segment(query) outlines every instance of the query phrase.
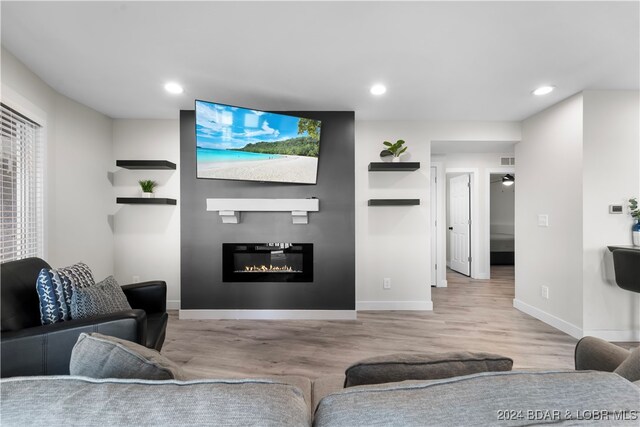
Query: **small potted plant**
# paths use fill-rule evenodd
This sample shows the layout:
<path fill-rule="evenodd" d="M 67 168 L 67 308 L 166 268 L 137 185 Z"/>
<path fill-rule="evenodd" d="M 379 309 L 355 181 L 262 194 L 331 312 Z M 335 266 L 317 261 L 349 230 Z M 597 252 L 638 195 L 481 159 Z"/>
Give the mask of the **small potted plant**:
<path fill-rule="evenodd" d="M 384 141 L 383 143 L 386 148 L 381 151 L 380 156 L 384 158 L 385 157 L 393 156 L 392 158 L 392 162 L 400 162 L 400 156 L 406 151 L 408 147 L 403 147 L 406 141 L 399 139 L 396 143 L 392 143 L 388 141 Z"/>
<path fill-rule="evenodd" d="M 153 192 L 158 183 L 152 180 L 140 180 L 139 183 L 140 186 L 142 191 L 142 197 L 145 198 L 151 198 L 155 197 Z"/>
<path fill-rule="evenodd" d="M 634 246 L 640 246 L 640 208 L 638 208 L 638 203 L 637 198 L 630 198 L 629 201 L 629 206 L 630 214 L 635 221 L 634 225 L 632 227 L 632 241 Z"/>

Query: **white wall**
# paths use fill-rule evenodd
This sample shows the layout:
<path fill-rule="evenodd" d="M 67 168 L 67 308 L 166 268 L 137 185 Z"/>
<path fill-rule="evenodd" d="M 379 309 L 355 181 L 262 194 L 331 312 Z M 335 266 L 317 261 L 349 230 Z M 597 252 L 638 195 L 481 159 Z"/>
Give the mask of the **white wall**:
<path fill-rule="evenodd" d="M 637 295 L 620 289 L 615 285 L 612 258 L 605 246 L 612 244 L 631 244 L 630 215 L 610 215 L 607 206 L 614 203 L 627 204 L 627 200 L 640 192 L 640 118 L 640 99 L 637 91 L 584 91 L 524 121 L 522 142 L 516 145 L 518 193 L 516 197 L 516 291 L 514 306 L 576 337 L 591 335 L 612 341 L 640 340 L 640 299 Z M 549 213 L 549 228 L 538 228 L 536 214 Z M 549 285 L 549 300 L 542 299 L 540 285 Z"/>
<path fill-rule="evenodd" d="M 356 185 L 356 308 L 361 309 L 431 309 L 430 274 L 430 204 L 430 142 L 448 140 L 455 141 L 512 141 L 520 139 L 520 124 L 513 122 L 428 122 L 406 121 L 356 121 L 355 181 Z M 394 141 L 403 138 L 409 147 L 404 161 L 421 161 L 421 167 L 418 171 L 407 173 L 368 173 L 367 168 L 369 162 L 380 161 L 379 154 L 384 140 Z M 422 205 L 410 207 L 367 207 L 367 200 L 372 198 L 419 198 Z M 391 278 L 392 286 L 390 290 L 383 290 L 383 281 L 385 277 Z"/>
<path fill-rule="evenodd" d="M 180 277 L 180 185 L 179 162 L 180 158 L 179 127 L 179 120 L 129 120 L 115 119 L 113 129 L 113 155 L 110 161 L 114 171 L 114 184 L 117 197 L 137 197 L 140 192 L 138 180 L 151 179 L 159 182 L 156 197 L 168 197 L 178 199 L 178 206 L 150 205 L 118 205 L 114 219 L 115 277 L 121 283 L 132 283 L 136 275 L 140 281 L 153 280 L 163 280 L 167 282 L 168 309 L 179 309 Z M 168 160 L 177 164 L 177 170 L 131 170 L 115 168 L 116 160 Z"/>
<path fill-rule="evenodd" d="M 640 295 L 618 288 L 615 282 L 611 253 L 605 247 L 611 244 L 631 244 L 631 217 L 626 209 L 629 198 L 640 196 L 640 99 L 638 91 L 584 91 L 583 179 L 583 198 L 582 202 L 583 216 L 583 294 L 584 304 L 583 321 L 584 335 L 593 335 L 612 340 L 625 341 L 640 340 Z M 613 203 L 625 205 L 625 215 L 608 214 L 608 206 Z"/>
<path fill-rule="evenodd" d="M 515 229 L 514 221 L 515 217 L 515 190 L 517 183 L 517 176 L 515 183 L 509 186 L 502 185 L 502 178 L 504 174 L 491 175 L 491 181 L 497 181 L 490 184 L 490 233 L 501 233 L 514 235 Z"/>
<path fill-rule="evenodd" d="M 515 306 L 574 336 L 580 335 L 582 324 L 582 284 L 583 280 L 582 263 L 582 154 L 583 98 L 581 93 L 559 103 L 525 120 L 522 129 L 522 140 L 515 147 L 518 191 L 515 198 Z M 537 214 L 548 214 L 550 227 L 538 227 Z M 549 299 L 541 298 L 541 285 L 549 286 Z"/>
<path fill-rule="evenodd" d="M 29 70 L 8 51 L 2 48 L 2 102 L 33 117 L 44 126 L 46 159 L 45 164 L 45 258 L 53 267 L 60 267 L 83 261 L 91 267 L 98 281 L 114 272 L 113 245 L 109 216 L 115 208 L 114 192 L 107 175 L 111 163 L 112 137 L 111 119 L 56 92 Z"/>

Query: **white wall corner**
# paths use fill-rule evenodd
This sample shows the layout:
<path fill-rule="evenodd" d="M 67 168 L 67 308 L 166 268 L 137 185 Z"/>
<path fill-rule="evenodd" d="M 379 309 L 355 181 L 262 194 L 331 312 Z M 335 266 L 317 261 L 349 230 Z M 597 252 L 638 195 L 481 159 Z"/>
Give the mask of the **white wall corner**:
<path fill-rule="evenodd" d="M 367 310 L 376 311 L 400 310 L 407 311 L 433 311 L 433 305 L 432 301 L 356 301 L 356 311 L 363 311 Z"/>
<path fill-rule="evenodd" d="M 523 302 L 517 299 L 513 299 L 513 306 L 517 309 L 565 333 L 577 339 L 584 337 L 582 329 L 566 321 L 537 308 Z"/>

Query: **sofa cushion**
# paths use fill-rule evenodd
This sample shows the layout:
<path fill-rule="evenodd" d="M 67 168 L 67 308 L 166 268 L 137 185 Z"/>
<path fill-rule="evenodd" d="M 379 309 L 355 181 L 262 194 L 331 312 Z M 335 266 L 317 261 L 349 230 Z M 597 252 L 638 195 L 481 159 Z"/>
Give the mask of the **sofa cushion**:
<path fill-rule="evenodd" d="M 154 380 L 177 379 L 182 380 L 188 378 L 179 366 L 156 351 L 133 342 L 96 333 L 89 334 L 81 333 L 72 351 L 69 367 L 70 375 L 86 376 L 92 378 L 125 378 Z"/>
<path fill-rule="evenodd" d="M 8 426 L 39 425 L 118 426 L 142 425 L 147 426 L 159 425 L 266 426 L 309 426 L 309 413 L 301 392 L 295 387 L 277 382 L 253 380 L 240 380 L 156 381 L 121 379 L 96 379 L 68 376 L 51 376 L 47 377 L 21 377 L 4 379 L 0 382 L 2 423 Z"/>
<path fill-rule="evenodd" d="M 630 351 L 602 339 L 590 336 L 586 336 L 579 340 L 575 347 L 574 355 L 575 361 L 575 370 L 592 370 L 612 372 L 629 356 Z"/>
<path fill-rule="evenodd" d="M 108 314 L 131 309 L 127 299 L 122 289 L 115 280 L 112 275 L 97 284 L 82 287 L 73 286 L 73 294 L 71 302 L 71 318 L 76 319 L 80 319 L 92 317 L 104 314 Z"/>
<path fill-rule="evenodd" d="M 454 352 L 446 353 L 394 354 L 365 359 L 354 364 L 347 368 L 344 388 L 360 385 L 376 384 L 409 380 L 419 380 L 438 379 L 472 374 L 481 372 L 498 371 L 510 371 L 514 362 L 510 358 L 488 353 Z"/>
<path fill-rule="evenodd" d="M 36 282 L 36 288 L 40 301 L 41 324 L 46 325 L 72 319 L 71 310 L 73 290 L 90 286 L 95 284 L 92 273 L 88 266 L 83 263 L 78 263 L 71 266 L 56 269 L 46 268 L 41 269 Z"/>
<path fill-rule="evenodd" d="M 638 347 L 630 353 L 630 354 L 613 372 L 632 382 L 640 381 L 640 347 Z"/>
<path fill-rule="evenodd" d="M 413 381 L 367 386 L 352 387 L 330 395 L 322 399 L 315 414 L 314 427 L 385 425 L 410 426 L 439 425 L 527 425 L 547 423 L 574 424 L 602 411 L 611 411 L 609 421 L 615 425 L 636 425 L 637 419 L 640 403 L 640 389 L 630 382 L 612 373 L 588 371 L 522 372 L 515 371 L 481 373 L 467 376 L 427 381 Z M 614 420 L 613 416 L 628 417 L 626 422 Z"/>

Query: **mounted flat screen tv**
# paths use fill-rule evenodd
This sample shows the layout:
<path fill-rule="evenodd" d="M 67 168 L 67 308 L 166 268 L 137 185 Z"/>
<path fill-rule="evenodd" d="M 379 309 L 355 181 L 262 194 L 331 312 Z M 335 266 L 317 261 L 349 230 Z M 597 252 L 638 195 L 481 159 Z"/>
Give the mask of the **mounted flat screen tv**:
<path fill-rule="evenodd" d="M 309 184 L 317 184 L 318 159 L 321 125 L 321 121 L 288 115 L 267 112 L 221 104 L 196 100 L 195 104 L 196 124 L 196 146 L 197 178 Z"/>

